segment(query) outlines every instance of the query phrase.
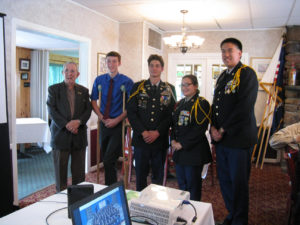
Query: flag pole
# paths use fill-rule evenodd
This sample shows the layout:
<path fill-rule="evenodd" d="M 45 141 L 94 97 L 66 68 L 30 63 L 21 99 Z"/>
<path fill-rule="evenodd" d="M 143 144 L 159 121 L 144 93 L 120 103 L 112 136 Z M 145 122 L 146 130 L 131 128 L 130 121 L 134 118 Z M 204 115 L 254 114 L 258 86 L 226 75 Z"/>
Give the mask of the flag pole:
<path fill-rule="evenodd" d="M 262 129 L 264 122 L 264 120 L 267 109 L 268 104 L 266 104 L 265 107 L 261 123 L 259 128 L 258 135 L 258 139 L 259 139 Z M 253 149 L 251 158 L 251 162 L 253 162 L 254 156 L 256 152 L 257 147 L 257 143 L 256 143 Z"/>
<path fill-rule="evenodd" d="M 263 128 L 263 133 L 260 142 L 259 152 L 258 153 L 256 163 L 256 167 L 257 169 L 258 165 L 261 154 L 262 147 L 263 145 L 266 132 L 266 128 L 268 127 L 268 120 L 270 116 L 270 115 L 272 100 L 275 88 L 275 84 L 274 82 L 272 86 L 271 86 L 268 98 L 267 107 L 267 114 L 265 118 L 264 117 L 262 121 L 263 125 L 265 122 L 266 124 Z"/>
<path fill-rule="evenodd" d="M 263 168 L 263 165 L 265 158 L 267 148 L 269 139 L 272 126 L 274 114 L 275 109 L 276 105 L 277 98 L 278 88 L 276 85 L 275 89 L 276 89 L 274 98 L 274 102 L 272 105 L 273 107 L 272 108 L 271 121 L 267 136 L 267 140 L 266 141 L 264 150 L 263 155 L 261 166 L 260 170 L 261 169 Z M 274 107 L 273 105 L 274 104 Z"/>

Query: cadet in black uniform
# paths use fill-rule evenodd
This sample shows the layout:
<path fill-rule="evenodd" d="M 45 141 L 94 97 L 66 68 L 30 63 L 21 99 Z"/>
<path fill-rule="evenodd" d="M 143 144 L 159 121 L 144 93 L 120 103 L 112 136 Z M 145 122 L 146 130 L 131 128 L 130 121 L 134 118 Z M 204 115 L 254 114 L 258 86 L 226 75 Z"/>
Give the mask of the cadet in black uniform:
<path fill-rule="evenodd" d="M 172 126 L 171 143 L 174 151 L 173 155 L 173 159 L 176 164 L 176 175 L 180 190 L 190 191 L 190 199 L 192 200 L 201 201 L 202 178 L 201 174 L 202 174 L 203 165 L 212 161 L 212 158 L 209 144 L 205 134 L 210 121 L 211 111 L 210 105 L 207 100 L 199 96 L 198 84 L 197 77 L 193 75 L 187 75 L 182 78 L 181 89 L 185 97 L 181 101 L 177 103 L 172 119 Z"/>
<path fill-rule="evenodd" d="M 134 84 L 127 106 L 128 118 L 133 129 L 133 137 L 132 144 L 134 147 L 134 152 L 136 176 L 136 190 L 140 191 L 147 186 L 147 178 L 149 171 L 150 162 L 151 163 L 152 173 L 152 183 L 159 184 L 161 185 L 163 181 L 164 162 L 166 155 L 166 150 L 169 145 L 169 130 L 171 123 L 172 113 L 175 103 L 174 87 L 166 82 L 161 82 L 161 74 L 164 67 L 164 63 L 162 57 L 158 55 L 151 55 L 148 59 L 148 65 L 150 76 L 149 80 L 143 80 Z"/>
<path fill-rule="evenodd" d="M 240 59 L 242 55 L 242 45 L 240 41 L 234 38 L 227 38 L 221 44 L 222 58 L 224 63 L 227 67 L 227 70 L 223 71 L 216 84 L 214 95 L 211 134 L 216 150 L 218 179 L 219 178 L 222 195 L 227 209 L 230 212 L 222 224 L 227 225 L 248 225 L 249 188 L 248 181 L 249 180 L 251 165 L 251 151 L 257 140 L 257 130 L 256 121 L 254 113 L 254 107 L 256 100 L 258 88 L 258 83 L 255 71 L 251 68 L 241 63 Z"/>

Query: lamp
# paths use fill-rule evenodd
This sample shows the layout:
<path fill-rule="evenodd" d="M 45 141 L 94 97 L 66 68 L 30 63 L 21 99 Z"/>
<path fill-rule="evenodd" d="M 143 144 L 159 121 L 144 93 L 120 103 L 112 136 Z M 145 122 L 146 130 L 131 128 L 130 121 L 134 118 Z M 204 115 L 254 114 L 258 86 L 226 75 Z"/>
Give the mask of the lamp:
<path fill-rule="evenodd" d="M 205 39 L 198 36 L 188 36 L 186 35 L 185 18 L 185 14 L 188 13 L 188 10 L 182 10 L 180 11 L 183 15 L 183 24 L 181 29 L 182 33 L 181 35 L 173 35 L 169 37 L 164 37 L 163 39 L 166 45 L 170 48 L 179 48 L 180 50 L 183 54 L 185 53 L 192 48 L 197 48 L 201 46 Z"/>

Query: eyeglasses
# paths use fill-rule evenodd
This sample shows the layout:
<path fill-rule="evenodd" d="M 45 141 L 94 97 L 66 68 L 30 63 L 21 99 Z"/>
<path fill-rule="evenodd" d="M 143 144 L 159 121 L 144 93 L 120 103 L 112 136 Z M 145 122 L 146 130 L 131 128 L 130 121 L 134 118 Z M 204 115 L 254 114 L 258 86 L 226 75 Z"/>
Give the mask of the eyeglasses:
<path fill-rule="evenodd" d="M 188 87 L 193 84 L 191 83 L 183 83 L 179 86 L 184 87 Z"/>

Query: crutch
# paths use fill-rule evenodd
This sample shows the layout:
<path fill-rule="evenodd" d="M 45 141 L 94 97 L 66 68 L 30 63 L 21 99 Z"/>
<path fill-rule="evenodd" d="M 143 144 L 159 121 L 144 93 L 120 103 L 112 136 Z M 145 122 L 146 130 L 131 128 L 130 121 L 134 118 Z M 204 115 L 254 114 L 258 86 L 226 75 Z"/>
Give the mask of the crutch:
<path fill-rule="evenodd" d="M 97 156 L 96 154 L 97 160 L 97 183 L 99 183 L 99 179 L 100 173 L 99 169 L 100 157 L 100 145 L 99 141 L 100 133 L 100 120 L 98 117 L 97 128 Z M 101 103 L 101 85 L 98 85 L 98 93 L 99 93 L 98 95 L 99 99 L 98 104 L 99 102 L 98 107 L 100 111 Z"/>
<path fill-rule="evenodd" d="M 126 189 L 128 186 L 128 159 L 125 153 L 125 139 L 124 141 L 125 135 L 125 119 L 123 119 L 122 122 L 122 151 L 123 157 L 124 175 L 124 185 Z M 121 85 L 121 90 L 123 93 L 123 102 L 122 113 L 126 112 L 125 111 L 125 96 L 126 92 L 125 87 L 124 85 Z"/>

